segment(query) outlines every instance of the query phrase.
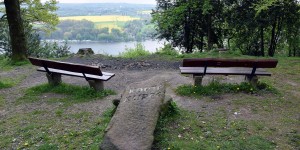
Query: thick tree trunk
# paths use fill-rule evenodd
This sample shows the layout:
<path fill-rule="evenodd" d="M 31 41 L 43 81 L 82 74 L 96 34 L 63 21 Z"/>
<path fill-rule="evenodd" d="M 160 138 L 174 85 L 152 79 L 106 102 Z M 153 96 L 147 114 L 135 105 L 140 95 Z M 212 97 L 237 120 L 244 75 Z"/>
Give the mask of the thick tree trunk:
<path fill-rule="evenodd" d="M 26 59 L 27 46 L 26 41 L 24 29 L 22 20 L 21 16 L 19 0 L 4 0 L 4 2 L 6 10 L 7 18 L 9 26 L 9 30 L 10 34 L 12 51 L 12 60 L 13 62 L 22 61 Z"/>
<path fill-rule="evenodd" d="M 274 55 L 275 49 L 274 51 L 275 47 L 275 37 L 276 33 L 275 35 L 276 26 L 277 22 L 276 24 L 276 20 L 275 20 L 272 26 L 271 39 L 269 47 L 268 54 L 269 56 L 273 57 Z"/>
<path fill-rule="evenodd" d="M 261 41 L 260 42 L 261 46 L 260 44 L 261 50 L 261 56 L 265 57 L 263 56 L 265 56 L 264 53 L 264 29 L 262 26 L 260 29 Z"/>
<path fill-rule="evenodd" d="M 212 31 L 211 26 L 212 28 L 212 22 L 211 24 L 212 20 L 210 19 L 212 19 L 210 14 L 208 14 L 207 23 L 208 21 L 207 28 L 208 42 L 208 50 L 211 50 L 213 45 L 213 42 L 212 37 L 213 39 L 212 35 Z"/>
<path fill-rule="evenodd" d="M 192 53 L 193 51 L 191 45 L 191 33 L 190 22 L 189 18 L 190 20 L 190 13 L 191 15 L 190 8 L 188 8 L 188 11 L 186 15 L 185 14 L 184 30 L 184 46 L 186 49 L 186 53 Z"/>

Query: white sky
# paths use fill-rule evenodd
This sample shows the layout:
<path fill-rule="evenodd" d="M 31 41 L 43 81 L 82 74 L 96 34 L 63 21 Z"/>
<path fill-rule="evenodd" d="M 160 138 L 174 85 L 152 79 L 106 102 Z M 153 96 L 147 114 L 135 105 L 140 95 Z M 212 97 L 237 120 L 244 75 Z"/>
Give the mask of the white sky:
<path fill-rule="evenodd" d="M 156 4 L 156 1 L 154 0 L 58 0 L 60 4 L 61 3 L 127 3 L 142 4 Z M 44 2 L 47 0 L 42 0 L 40 1 Z"/>

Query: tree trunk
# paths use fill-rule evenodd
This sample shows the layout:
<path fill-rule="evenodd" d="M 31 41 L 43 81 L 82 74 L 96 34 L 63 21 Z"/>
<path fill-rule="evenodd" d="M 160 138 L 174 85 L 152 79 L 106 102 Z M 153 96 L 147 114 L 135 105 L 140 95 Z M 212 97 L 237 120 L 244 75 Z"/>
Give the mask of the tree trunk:
<path fill-rule="evenodd" d="M 264 53 L 264 29 L 262 26 L 260 30 L 261 40 L 260 42 L 261 46 L 260 44 L 261 50 L 261 56 L 265 57 L 263 56 L 265 56 Z"/>
<path fill-rule="evenodd" d="M 208 14 L 208 16 L 207 23 L 208 21 L 207 28 L 208 42 L 208 50 L 211 50 L 213 45 L 213 42 L 212 37 L 213 39 L 212 34 L 212 28 L 211 30 L 212 26 L 211 20 L 212 22 L 211 18 L 212 19 L 210 14 Z"/>
<path fill-rule="evenodd" d="M 276 21 L 277 20 L 275 20 L 272 26 L 272 31 L 271 36 L 270 47 L 269 45 L 268 55 L 272 57 L 274 56 L 274 54 L 275 50 L 274 52 L 275 46 L 275 37 L 276 23 L 277 25 Z"/>
<path fill-rule="evenodd" d="M 27 46 L 24 29 L 22 20 L 21 16 L 19 0 L 4 0 L 4 2 L 6 10 L 7 18 L 9 26 L 9 30 L 11 42 L 12 52 L 12 61 L 15 62 L 22 61 L 26 59 Z"/>
<path fill-rule="evenodd" d="M 203 51 L 204 39 L 203 33 L 201 36 L 201 49 L 200 47 L 201 51 L 202 53 Z"/>
<path fill-rule="evenodd" d="M 187 12 L 185 16 L 184 29 L 184 46 L 186 49 L 186 53 L 192 53 L 193 51 L 191 47 L 191 35 L 190 20 L 190 16 L 191 12 L 189 11 L 191 11 L 189 7 L 188 8 Z"/>
<path fill-rule="evenodd" d="M 230 43 L 230 38 L 227 39 L 228 48 L 230 51 L 230 46 L 231 48 Z"/>

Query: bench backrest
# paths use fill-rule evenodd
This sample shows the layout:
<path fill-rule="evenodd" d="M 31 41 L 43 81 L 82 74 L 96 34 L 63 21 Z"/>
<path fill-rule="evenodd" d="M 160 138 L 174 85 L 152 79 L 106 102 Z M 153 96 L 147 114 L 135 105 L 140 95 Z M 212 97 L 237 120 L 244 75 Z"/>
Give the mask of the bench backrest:
<path fill-rule="evenodd" d="M 101 73 L 100 67 L 95 66 L 91 66 L 79 64 L 71 63 L 56 61 L 49 60 L 36 58 L 29 57 L 30 62 L 34 65 L 46 68 L 49 68 L 62 70 L 74 72 L 88 74 L 94 75 L 98 75 L 102 76 L 102 71 Z"/>
<path fill-rule="evenodd" d="M 182 66 L 185 67 L 237 67 L 262 68 L 275 68 L 277 65 L 278 61 L 275 59 L 228 59 L 210 58 L 198 58 L 196 59 L 184 59 L 183 62 Z"/>

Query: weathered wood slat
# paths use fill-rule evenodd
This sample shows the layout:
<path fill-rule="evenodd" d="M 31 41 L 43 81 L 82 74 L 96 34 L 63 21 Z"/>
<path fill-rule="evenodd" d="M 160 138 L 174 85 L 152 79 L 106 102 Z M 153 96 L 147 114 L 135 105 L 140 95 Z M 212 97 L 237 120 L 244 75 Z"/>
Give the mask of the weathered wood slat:
<path fill-rule="evenodd" d="M 248 67 L 267 68 L 275 68 L 278 62 L 276 59 L 228 59 L 210 58 L 200 58 L 202 59 L 196 58 L 198 59 L 184 59 L 183 62 L 183 67 L 206 67 L 204 66 L 211 67 Z"/>
<path fill-rule="evenodd" d="M 102 74 L 102 73 L 99 67 L 95 66 L 89 66 L 80 64 L 64 62 L 48 60 L 44 59 L 37 58 L 33 58 L 29 57 L 30 62 L 34 65 L 42 67 L 53 68 L 61 70 L 64 70 L 72 72 L 83 73 L 83 72 L 89 74 L 101 76 Z"/>
<path fill-rule="evenodd" d="M 207 67 L 206 74 L 217 75 L 251 75 L 252 71 L 252 69 L 250 68 L 208 68 Z M 193 67 L 193 69 L 188 68 L 184 67 L 180 67 L 181 73 L 184 74 L 204 74 L 204 68 L 202 67 Z M 261 69 L 257 69 L 254 75 L 267 76 L 271 76 L 271 73 L 267 72 L 264 70 L 260 68 Z"/>
<path fill-rule="evenodd" d="M 88 79 L 100 80 L 105 81 L 106 81 L 113 77 L 115 74 L 112 73 L 102 72 L 103 75 L 101 76 L 97 75 L 85 74 Z M 62 70 L 50 68 L 48 68 L 50 72 L 55 73 L 71 76 L 80 77 L 84 78 L 83 74 L 81 73 L 73 72 Z M 42 67 L 40 68 L 37 69 L 37 70 L 42 72 L 46 72 L 46 70 Z"/>

